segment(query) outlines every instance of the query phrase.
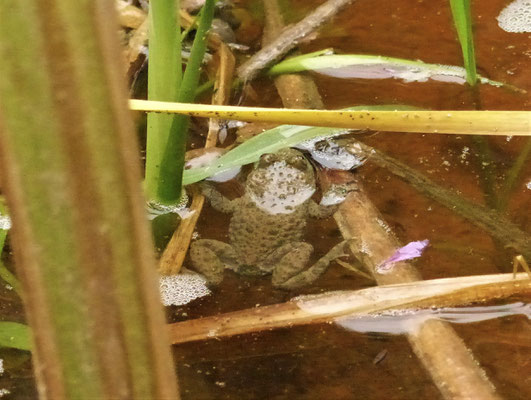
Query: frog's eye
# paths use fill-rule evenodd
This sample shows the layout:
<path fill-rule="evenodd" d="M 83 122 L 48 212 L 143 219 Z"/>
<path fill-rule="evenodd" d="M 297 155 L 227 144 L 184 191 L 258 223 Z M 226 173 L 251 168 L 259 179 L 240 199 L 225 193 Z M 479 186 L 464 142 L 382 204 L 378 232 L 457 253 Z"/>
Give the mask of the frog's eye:
<path fill-rule="evenodd" d="M 293 157 L 290 163 L 292 166 L 300 170 L 305 170 L 307 166 L 307 161 L 305 157 L 301 155 L 299 156 Z"/>
<path fill-rule="evenodd" d="M 262 156 L 260 160 L 262 164 L 269 165 L 273 163 L 277 160 L 277 157 L 273 154 L 266 154 Z"/>

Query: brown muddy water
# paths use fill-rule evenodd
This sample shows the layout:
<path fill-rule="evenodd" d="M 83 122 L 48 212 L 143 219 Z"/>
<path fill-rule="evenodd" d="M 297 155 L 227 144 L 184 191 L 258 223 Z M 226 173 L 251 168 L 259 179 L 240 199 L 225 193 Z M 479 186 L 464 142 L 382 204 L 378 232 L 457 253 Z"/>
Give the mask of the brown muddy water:
<path fill-rule="evenodd" d="M 174 346 L 181 396 L 185 399 L 434 399 L 443 397 L 412 351 L 405 336 L 379 332 L 357 333 L 329 323 L 190 343 Z M 498 27 L 496 16 L 510 2 L 505 0 L 472 1 L 478 71 L 491 79 L 506 82 L 528 91 L 526 95 L 483 84 L 475 95 L 466 86 L 440 82 L 405 83 L 394 79 L 375 80 L 341 79 L 312 74 L 328 109 L 358 105 L 404 104 L 437 110 L 465 110 L 478 108 L 493 110 L 529 110 L 531 105 L 531 33 L 506 33 Z M 424 279 L 509 272 L 513 254 L 496 243 L 489 234 L 436 202 L 420 194 L 409 185 L 370 161 L 356 171 L 373 203 L 401 242 L 430 239 L 430 247 L 414 263 Z M 357 0 L 331 23 L 322 28 L 317 39 L 300 47 L 303 53 L 331 47 L 342 53 L 362 53 L 421 60 L 426 62 L 461 65 L 461 51 L 454 32 L 448 2 L 443 0 Z M 364 142 L 402 161 L 444 187 L 455 189 L 466 198 L 485 205 L 485 172 L 490 168 L 495 173 L 490 182 L 494 192 L 500 193 L 508 170 L 525 144 L 525 139 L 501 136 L 489 140 L 493 158 L 492 166 L 483 165 L 471 139 L 463 136 L 386 133 L 378 133 L 361 138 Z M 453 325 L 488 376 L 502 399 L 531 399 L 531 325 L 527 316 L 515 315 L 481 322 Z M 169 321 L 175 322 L 287 301 L 297 295 L 349 289 L 354 290 L 373 286 L 373 282 L 332 263 L 325 274 L 310 286 L 292 291 L 273 289 L 270 277 L 243 277 L 226 270 L 222 283 L 210 295 L 187 305 L 167 308 Z M 12 391 L 5 398 L 35 398 L 28 357 L 19 352 L 0 349 L 5 371 L 0 377 L 0 387 Z M 531 231 L 531 164 L 527 162 L 509 200 L 506 216 L 526 232 Z M 305 240 L 314 246 L 313 262 L 343 239 L 332 217 L 324 220 L 309 220 Z M 196 229 L 200 237 L 228 242 L 227 231 L 230 217 L 205 206 Z M 237 9 L 249 10 L 250 19 L 236 33 L 239 41 L 256 47 L 262 25 L 259 1 L 235 1 Z M 245 98 L 244 105 L 280 106 L 281 102 L 270 80 L 263 78 L 252 85 L 259 98 Z M 23 321 L 23 313 L 15 295 L 0 285 L 1 319 Z M 295 22 L 323 1 L 295 0 L 283 2 L 288 22 Z M 516 298 L 506 301 L 530 303 L 530 298 Z"/>

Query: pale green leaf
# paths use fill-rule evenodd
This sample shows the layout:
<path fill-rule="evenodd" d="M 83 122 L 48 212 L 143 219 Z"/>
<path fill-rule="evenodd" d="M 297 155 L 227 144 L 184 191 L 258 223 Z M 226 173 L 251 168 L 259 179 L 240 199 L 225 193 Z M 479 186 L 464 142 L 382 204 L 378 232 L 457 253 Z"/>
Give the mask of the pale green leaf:
<path fill-rule="evenodd" d="M 5 347 L 18 349 L 23 350 L 31 351 L 30 329 L 27 325 L 15 322 L 1 321 L 0 324 L 0 347 Z"/>

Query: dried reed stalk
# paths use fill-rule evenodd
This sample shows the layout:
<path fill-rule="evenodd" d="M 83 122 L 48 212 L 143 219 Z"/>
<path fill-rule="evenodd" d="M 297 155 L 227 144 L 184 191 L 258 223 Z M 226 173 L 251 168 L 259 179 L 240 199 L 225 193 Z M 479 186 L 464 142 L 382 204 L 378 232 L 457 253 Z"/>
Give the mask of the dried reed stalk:
<path fill-rule="evenodd" d="M 324 105 L 314 80 L 308 75 L 303 72 L 298 74 L 289 74 L 277 75 L 274 79 L 275 85 L 285 108 L 318 109 L 323 109 Z M 274 43 L 284 28 L 284 23 L 277 0 L 266 0 L 263 2 L 265 14 L 265 24 L 263 36 L 263 43 L 266 45 Z M 294 55 L 298 55 L 297 51 Z"/>
<path fill-rule="evenodd" d="M 499 136 L 504 135 L 531 136 L 531 112 L 525 111 L 369 111 L 284 109 L 257 107 L 213 106 L 209 105 L 140 100 L 132 99 L 130 103 L 130 109 L 139 111 L 183 114 L 196 117 L 231 119 L 252 122 L 269 122 L 295 125 L 329 127 L 363 130 L 363 129 L 392 132 L 411 132 L 441 134 L 477 135 Z"/>
<path fill-rule="evenodd" d="M 453 307 L 505 298 L 514 295 L 531 294 L 531 281 L 525 273 L 520 273 L 515 280 L 511 274 L 487 275 L 429 280 L 403 284 L 382 286 L 354 291 L 345 291 L 297 297 L 288 302 L 269 306 L 259 307 L 170 324 L 168 326 L 172 343 L 177 344 L 213 338 L 218 339 L 231 336 L 287 327 L 320 323 L 369 315 L 377 315 L 384 311 L 402 312 L 406 310 L 412 310 Z"/>

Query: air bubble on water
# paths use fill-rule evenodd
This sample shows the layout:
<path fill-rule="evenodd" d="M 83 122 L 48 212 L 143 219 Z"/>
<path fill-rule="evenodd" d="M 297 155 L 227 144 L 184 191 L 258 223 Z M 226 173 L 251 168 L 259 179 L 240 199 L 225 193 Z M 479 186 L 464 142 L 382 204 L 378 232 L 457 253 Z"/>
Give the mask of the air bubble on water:
<path fill-rule="evenodd" d="M 299 143 L 292 147 L 299 149 L 309 151 L 313 150 L 318 142 L 332 138 L 348 134 L 352 132 L 352 130 L 338 130 L 337 132 L 331 135 L 322 136 L 318 136 L 311 139 L 306 140 Z"/>

